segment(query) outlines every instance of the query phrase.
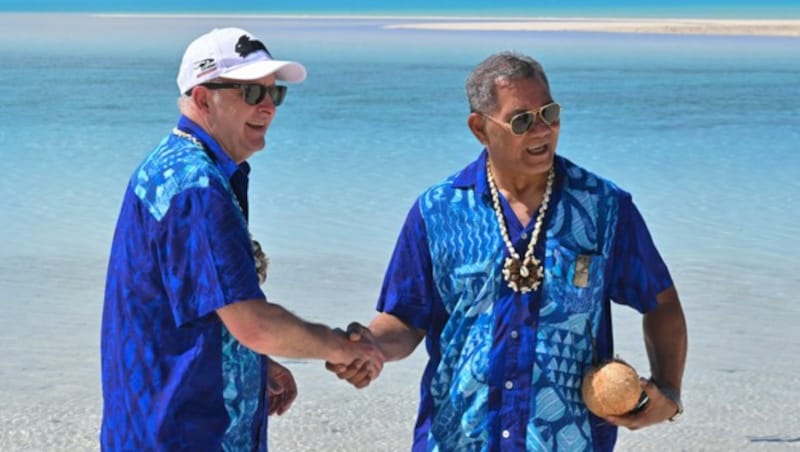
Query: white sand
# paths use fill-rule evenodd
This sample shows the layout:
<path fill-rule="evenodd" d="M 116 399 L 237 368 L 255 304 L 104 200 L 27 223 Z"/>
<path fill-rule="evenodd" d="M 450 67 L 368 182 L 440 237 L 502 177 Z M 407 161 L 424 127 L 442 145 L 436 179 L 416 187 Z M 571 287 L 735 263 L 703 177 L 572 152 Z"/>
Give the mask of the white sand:
<path fill-rule="evenodd" d="M 385 26 L 394 29 L 416 29 L 462 31 L 567 31 L 623 33 L 688 34 L 783 36 L 800 37 L 800 20 L 732 20 L 710 19 L 610 19 L 576 18 L 572 19 L 554 18 L 538 18 L 522 20 L 487 20 L 427 22 L 419 22 Z"/>
<path fill-rule="evenodd" d="M 797 359 L 795 327 L 798 311 L 795 303 L 776 302 L 784 294 L 797 293 L 797 282 L 751 268 L 749 279 L 732 280 L 724 275 L 741 273 L 737 266 L 714 265 L 678 256 L 671 261 L 684 300 L 689 324 L 690 350 L 684 389 L 686 415 L 678 423 L 661 425 L 635 432 L 621 431 L 618 446 L 619 451 L 727 451 L 731 450 L 778 451 L 800 446 L 800 390 L 800 363 Z M 0 343 L 4 344 L 4 358 L 0 368 L 0 451 L 97 451 L 101 404 L 98 349 L 103 261 L 53 279 L 54 268 L 67 268 L 64 262 L 32 261 L 0 262 L 0 288 L 6 294 L 35 293 L 52 296 L 32 300 L 25 315 L 6 313 L 0 320 Z M 418 395 L 418 383 L 426 360 L 423 347 L 403 362 L 387 364 L 380 379 L 364 390 L 356 390 L 327 372 L 319 361 L 281 360 L 295 374 L 300 394 L 289 413 L 270 421 L 270 448 L 276 451 L 402 451 L 410 448 Z M 342 256 L 322 256 L 325 265 L 316 285 L 310 286 L 302 277 L 313 264 L 286 256 L 274 256 L 272 296 L 308 319 L 343 326 L 352 320 L 367 322 L 372 316 L 371 300 L 382 276 L 382 265 Z M 647 364 L 641 337 L 641 317 L 629 309 L 615 309 L 615 335 L 618 353 L 646 376 Z M 771 289 L 750 295 L 761 303 L 737 303 L 737 309 L 729 307 L 739 294 L 752 292 L 751 279 Z M 13 273 L 10 268 L 30 268 L 31 272 Z M 47 272 L 52 287 L 41 287 Z"/>

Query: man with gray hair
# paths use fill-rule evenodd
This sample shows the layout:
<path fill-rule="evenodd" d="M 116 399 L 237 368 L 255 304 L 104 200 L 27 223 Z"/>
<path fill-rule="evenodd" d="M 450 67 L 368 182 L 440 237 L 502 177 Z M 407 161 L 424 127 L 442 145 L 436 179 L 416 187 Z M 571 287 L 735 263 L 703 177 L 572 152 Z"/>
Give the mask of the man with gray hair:
<path fill-rule="evenodd" d="M 266 279 L 266 258 L 248 232 L 248 158 L 265 146 L 265 135 L 288 89 L 276 82 L 303 82 L 307 70 L 297 62 L 275 60 L 262 41 L 240 28 L 216 29 L 196 39 L 186 49 L 178 74 L 180 118 L 177 125 L 134 171 L 126 191 L 113 240 L 106 283 L 101 346 L 104 408 L 100 439 L 102 450 L 266 450 L 267 416 L 286 412 L 298 393 L 290 371 L 270 359 L 267 355 L 324 360 L 340 364 L 366 363 L 373 378 L 382 370 L 383 355 L 375 345 L 353 342 L 327 326 L 306 322 L 281 306 L 267 301 L 259 285 Z"/>
<path fill-rule="evenodd" d="M 484 147 L 477 159 L 455 174 L 425 191 L 412 206 L 391 258 L 377 306 L 379 313 L 367 328 L 354 324 L 348 328 L 351 339 L 376 343 L 389 361 L 406 358 L 425 338 L 429 359 L 421 381 L 421 397 L 412 450 L 594 451 L 612 450 L 619 425 L 634 429 L 677 418 L 683 410 L 680 395 L 687 345 L 686 325 L 681 305 L 671 278 L 629 193 L 556 154 L 560 125 L 560 106 L 554 99 L 541 64 L 526 55 L 504 52 L 490 56 L 472 71 L 465 86 L 471 110 L 466 121 L 471 132 Z M 653 377 L 635 384 L 632 411 L 600 417 L 588 411 L 580 389 L 584 377 L 596 364 L 613 356 L 610 301 L 629 306 L 643 313 L 643 332 Z M 368 366 L 328 364 L 328 369 L 360 388 L 372 381 Z"/>

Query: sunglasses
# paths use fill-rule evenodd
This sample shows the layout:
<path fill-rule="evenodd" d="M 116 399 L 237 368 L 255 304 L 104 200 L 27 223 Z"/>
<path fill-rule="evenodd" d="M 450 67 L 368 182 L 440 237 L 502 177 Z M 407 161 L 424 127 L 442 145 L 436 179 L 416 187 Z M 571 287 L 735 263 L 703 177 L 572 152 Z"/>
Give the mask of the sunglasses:
<path fill-rule="evenodd" d="M 489 115 L 481 113 L 481 115 L 501 125 L 509 127 L 514 135 L 523 135 L 533 127 L 536 121 L 537 116 L 548 126 L 552 125 L 560 120 L 560 112 L 561 108 L 558 103 L 553 102 L 543 106 L 537 110 L 526 111 L 515 115 L 507 122 L 500 121 Z"/>
<path fill-rule="evenodd" d="M 287 90 L 287 86 L 275 85 L 267 86 L 254 83 L 223 83 L 210 82 L 201 84 L 210 90 L 225 89 L 240 89 L 244 100 L 247 104 L 255 106 L 261 103 L 267 95 L 271 98 L 273 104 L 277 107 L 282 103 L 285 97 Z"/>

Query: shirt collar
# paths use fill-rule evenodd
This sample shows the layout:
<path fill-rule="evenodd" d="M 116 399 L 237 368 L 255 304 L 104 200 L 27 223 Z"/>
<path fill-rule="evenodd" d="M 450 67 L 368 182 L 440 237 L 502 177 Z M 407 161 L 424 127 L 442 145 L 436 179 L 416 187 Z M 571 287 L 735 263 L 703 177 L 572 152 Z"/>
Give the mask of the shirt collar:
<path fill-rule="evenodd" d="M 180 116 L 177 127 L 181 131 L 191 134 L 203 144 L 210 155 L 220 168 L 227 179 L 231 179 L 237 171 L 241 171 L 246 178 L 249 174 L 251 166 L 245 161 L 238 165 L 229 156 L 212 137 L 205 132 L 205 130 L 196 123 L 184 115 Z"/>
<path fill-rule="evenodd" d="M 486 163 L 488 156 L 487 150 L 484 148 L 476 160 L 471 163 L 455 176 L 453 183 L 453 187 L 457 189 L 465 189 L 474 188 L 475 192 L 487 199 L 491 199 L 491 195 L 486 172 Z M 557 195 L 562 183 L 562 174 L 565 163 L 563 158 L 556 154 L 554 161 L 554 165 L 556 170 L 555 179 L 553 185 L 553 195 L 555 195 L 554 202 L 558 199 Z"/>
<path fill-rule="evenodd" d="M 490 194 L 486 172 L 486 162 L 488 154 L 485 147 L 476 160 L 471 163 L 458 174 L 453 181 L 453 188 L 462 189 L 474 188 L 477 193 L 486 196 L 490 196 Z"/>

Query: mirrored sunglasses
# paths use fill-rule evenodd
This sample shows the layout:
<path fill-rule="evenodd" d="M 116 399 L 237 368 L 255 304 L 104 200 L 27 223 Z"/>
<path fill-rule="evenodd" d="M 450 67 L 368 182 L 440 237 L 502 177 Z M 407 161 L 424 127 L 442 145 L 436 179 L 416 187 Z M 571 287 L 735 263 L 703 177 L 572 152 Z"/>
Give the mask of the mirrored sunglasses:
<path fill-rule="evenodd" d="M 273 104 L 277 107 L 283 102 L 287 91 L 287 87 L 280 85 L 273 85 L 269 86 L 253 83 L 233 83 L 209 82 L 201 84 L 211 90 L 222 89 L 240 89 L 245 102 L 250 105 L 259 105 L 268 95 L 271 99 Z"/>
<path fill-rule="evenodd" d="M 484 114 L 482 115 L 500 124 L 505 125 L 510 127 L 511 131 L 514 135 L 523 135 L 533 127 L 536 121 L 537 116 L 548 126 L 553 124 L 559 121 L 561 108 L 558 103 L 553 102 L 541 107 L 537 110 L 526 111 L 515 115 L 507 122 L 500 121 L 489 115 Z"/>

